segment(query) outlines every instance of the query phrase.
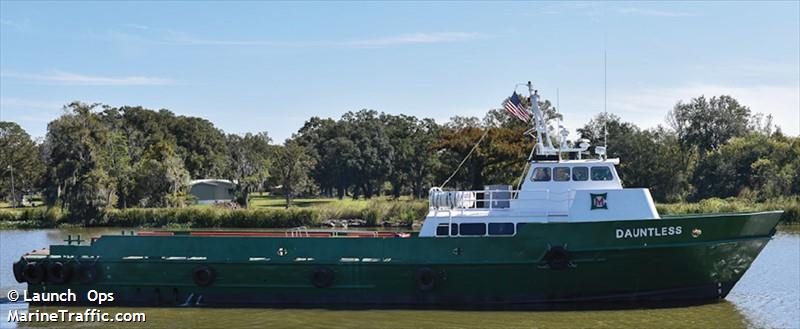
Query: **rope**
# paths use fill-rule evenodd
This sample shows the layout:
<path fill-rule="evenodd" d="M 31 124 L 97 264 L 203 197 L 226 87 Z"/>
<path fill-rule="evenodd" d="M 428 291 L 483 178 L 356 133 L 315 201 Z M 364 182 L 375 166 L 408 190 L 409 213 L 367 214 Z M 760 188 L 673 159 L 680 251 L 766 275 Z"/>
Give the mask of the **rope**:
<path fill-rule="evenodd" d="M 440 185 L 440 189 L 444 187 L 458 172 L 466 161 L 471 155 L 482 141 L 487 135 L 489 131 L 489 128 L 487 128 L 484 133 L 477 142 L 472 148 L 466 156 L 461 162 L 452 174 Z"/>

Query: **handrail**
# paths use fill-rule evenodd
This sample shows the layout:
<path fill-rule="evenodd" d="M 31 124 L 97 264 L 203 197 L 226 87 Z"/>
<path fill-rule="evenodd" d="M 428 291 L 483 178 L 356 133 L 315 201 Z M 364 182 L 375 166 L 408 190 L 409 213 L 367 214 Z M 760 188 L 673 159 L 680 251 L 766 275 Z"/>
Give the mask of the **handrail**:
<path fill-rule="evenodd" d="M 549 189 L 543 189 L 541 190 L 476 190 L 454 191 L 440 191 L 447 193 L 459 193 L 461 200 L 460 205 L 456 204 L 449 205 L 441 204 L 435 206 L 432 200 L 429 206 L 434 211 L 443 210 L 466 210 L 470 209 L 479 210 L 483 210 L 502 209 L 509 208 L 512 201 L 542 201 L 546 202 L 545 214 L 551 214 L 551 209 L 553 204 L 568 203 L 574 200 L 574 196 L 575 190 L 571 189 L 564 191 L 553 191 Z M 540 192 L 544 197 L 531 197 L 531 194 L 539 194 Z M 495 205 L 506 203 L 509 205 L 504 207 Z M 521 197 L 521 195 L 528 195 L 527 197 Z M 526 192 L 522 194 L 520 192 Z"/>

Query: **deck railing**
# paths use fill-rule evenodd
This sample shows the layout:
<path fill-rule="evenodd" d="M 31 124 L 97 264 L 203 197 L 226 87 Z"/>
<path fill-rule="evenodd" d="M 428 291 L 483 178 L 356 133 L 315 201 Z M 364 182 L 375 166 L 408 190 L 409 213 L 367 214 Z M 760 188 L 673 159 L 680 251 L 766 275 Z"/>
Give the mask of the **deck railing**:
<path fill-rule="evenodd" d="M 553 191 L 548 189 L 538 190 L 480 190 L 458 191 L 443 191 L 436 189 L 432 189 L 429 198 L 429 205 L 431 210 L 438 211 L 461 212 L 473 210 L 485 210 L 506 209 L 510 208 L 513 201 L 516 205 L 530 203 L 531 207 L 524 207 L 515 206 L 515 208 L 534 208 L 547 214 L 566 213 L 574 198 L 575 190 Z"/>

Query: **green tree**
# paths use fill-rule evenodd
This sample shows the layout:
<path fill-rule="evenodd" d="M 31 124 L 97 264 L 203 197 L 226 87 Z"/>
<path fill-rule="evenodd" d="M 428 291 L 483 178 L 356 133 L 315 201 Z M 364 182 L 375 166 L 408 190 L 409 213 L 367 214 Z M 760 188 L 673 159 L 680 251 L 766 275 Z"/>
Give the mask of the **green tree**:
<path fill-rule="evenodd" d="M 678 102 L 667 116 L 667 122 L 676 133 L 684 151 L 695 148 L 703 155 L 708 151 L 715 150 L 732 138 L 744 136 L 748 133 L 748 124 L 750 117 L 750 109 L 740 104 L 737 100 L 730 96 L 724 95 L 707 99 L 703 96 L 692 99 L 689 103 Z"/>
<path fill-rule="evenodd" d="M 266 132 L 255 134 L 248 133 L 242 136 L 236 135 L 227 135 L 227 143 L 230 156 L 228 175 L 230 179 L 236 182 L 236 189 L 235 193 L 243 206 L 249 207 L 249 196 L 251 192 L 261 190 L 269 177 L 269 169 L 271 161 L 271 155 L 272 151 L 270 143 L 271 139 Z"/>
<path fill-rule="evenodd" d="M 2 172 L 0 179 L 0 198 L 4 198 L 10 200 L 13 205 L 19 205 L 23 194 L 32 192 L 41 181 L 41 177 L 44 171 L 44 165 L 39 156 L 37 146 L 31 138 L 17 123 L 4 121 L 0 121 L 0 172 Z"/>
<path fill-rule="evenodd" d="M 108 156 L 109 131 L 95 111 L 100 105 L 75 102 L 65 106 L 65 114 L 48 124 L 48 130 L 44 147 L 48 170 L 45 176 L 45 201 L 51 206 L 59 204 L 69 210 L 72 219 L 90 223 L 101 218 L 105 208 L 113 206 L 116 198 L 114 180 L 108 175 L 109 154 Z"/>
<path fill-rule="evenodd" d="M 757 133 L 753 133 L 744 137 L 733 138 L 727 143 L 698 161 L 692 182 L 695 187 L 693 199 L 697 200 L 712 197 L 724 197 L 738 196 L 749 191 L 755 192 L 756 198 L 760 200 L 773 197 L 790 195 L 797 192 L 793 185 L 797 175 L 797 159 L 800 155 L 800 148 L 796 147 L 797 138 L 789 139 L 778 137 L 771 138 Z"/>
<path fill-rule="evenodd" d="M 177 152 L 184 160 L 185 167 L 193 178 L 221 178 L 227 169 L 229 159 L 226 144 L 225 134 L 208 120 L 195 117 L 178 116 L 172 120 L 172 124 L 169 126 L 171 135 L 173 134 L 178 148 Z"/>
<path fill-rule="evenodd" d="M 279 185 L 285 198 L 286 202 L 285 208 L 289 208 L 294 197 L 305 189 L 307 185 L 311 183 L 308 175 L 310 170 L 314 165 L 314 160 L 307 153 L 306 149 L 295 141 L 287 140 L 284 146 L 276 148 L 274 160 L 271 171 L 274 175 L 275 185 Z"/>
<path fill-rule="evenodd" d="M 136 194 L 140 207 L 179 207 L 185 204 L 188 186 L 190 179 L 188 171 L 184 168 L 183 163 L 177 156 L 171 144 L 163 141 L 154 144 L 146 150 L 141 161 L 137 163 L 135 179 L 136 185 Z"/>
<path fill-rule="evenodd" d="M 358 174 L 351 178 L 354 186 L 367 198 L 372 198 L 392 173 L 392 163 L 394 159 L 394 149 L 391 143 L 377 111 L 365 109 L 357 112 L 349 112 L 342 116 L 343 126 L 343 131 L 346 135 L 356 146 L 356 152 L 353 157 L 345 160 L 350 164 L 356 165 L 352 169 Z M 357 197 L 360 193 L 354 192 L 353 197 Z"/>

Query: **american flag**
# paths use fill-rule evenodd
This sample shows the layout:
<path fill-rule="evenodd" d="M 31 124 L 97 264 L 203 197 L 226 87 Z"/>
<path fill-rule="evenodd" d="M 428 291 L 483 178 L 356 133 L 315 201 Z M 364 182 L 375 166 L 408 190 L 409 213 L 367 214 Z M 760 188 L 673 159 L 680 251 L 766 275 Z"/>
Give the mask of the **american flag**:
<path fill-rule="evenodd" d="M 511 97 L 507 98 L 503 103 L 504 108 L 512 115 L 518 119 L 524 122 L 528 122 L 531 120 L 531 116 L 526 108 L 522 104 L 518 95 L 515 91 Z"/>

